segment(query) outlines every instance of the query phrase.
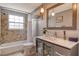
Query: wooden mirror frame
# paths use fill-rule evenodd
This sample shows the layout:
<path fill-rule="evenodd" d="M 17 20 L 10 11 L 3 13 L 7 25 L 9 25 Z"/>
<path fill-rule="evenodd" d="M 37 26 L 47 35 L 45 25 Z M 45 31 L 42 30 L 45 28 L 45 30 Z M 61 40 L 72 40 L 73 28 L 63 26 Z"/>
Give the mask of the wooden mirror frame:
<path fill-rule="evenodd" d="M 77 28 L 77 3 L 72 3 L 72 12 L 73 10 L 72 14 L 72 18 L 73 16 L 72 21 L 72 27 L 48 27 L 48 19 L 49 21 L 48 17 L 48 13 L 50 9 L 57 7 L 64 4 L 65 3 L 59 3 L 47 9 L 47 19 L 46 17 L 47 21 L 46 19 L 47 25 L 47 29 L 48 29 L 52 30 L 50 29 L 57 30 L 76 30 Z"/>

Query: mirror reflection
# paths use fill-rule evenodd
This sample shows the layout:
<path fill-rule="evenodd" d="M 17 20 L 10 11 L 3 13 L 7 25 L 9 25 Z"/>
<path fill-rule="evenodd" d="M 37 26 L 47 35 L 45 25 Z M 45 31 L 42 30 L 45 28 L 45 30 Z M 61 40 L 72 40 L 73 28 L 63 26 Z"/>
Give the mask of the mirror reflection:
<path fill-rule="evenodd" d="M 72 27 L 72 23 L 73 21 L 72 20 L 73 16 L 72 18 L 73 13 L 72 8 L 72 4 L 70 3 L 65 3 L 67 4 L 63 4 L 54 8 L 51 8 L 48 12 L 48 27 Z"/>

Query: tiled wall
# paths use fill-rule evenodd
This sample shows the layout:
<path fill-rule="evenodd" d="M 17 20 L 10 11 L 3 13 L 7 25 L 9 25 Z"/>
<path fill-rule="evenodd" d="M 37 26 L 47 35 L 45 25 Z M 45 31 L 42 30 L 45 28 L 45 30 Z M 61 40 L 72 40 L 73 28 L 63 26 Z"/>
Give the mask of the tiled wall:
<path fill-rule="evenodd" d="M 27 37 L 25 36 L 27 36 L 26 32 L 27 22 L 27 16 L 26 14 L 25 23 L 25 29 L 23 30 L 9 30 L 8 27 L 8 12 L 6 12 L 5 8 L 4 10 L 3 8 L 2 13 L 0 13 L 1 18 L 0 19 L 0 44 L 2 42 L 3 43 L 12 42 L 22 40 L 26 40 Z M 5 14 L 6 15 L 3 14 L 4 12 Z M 2 16 L 1 17 L 1 15 L 2 15 Z"/>

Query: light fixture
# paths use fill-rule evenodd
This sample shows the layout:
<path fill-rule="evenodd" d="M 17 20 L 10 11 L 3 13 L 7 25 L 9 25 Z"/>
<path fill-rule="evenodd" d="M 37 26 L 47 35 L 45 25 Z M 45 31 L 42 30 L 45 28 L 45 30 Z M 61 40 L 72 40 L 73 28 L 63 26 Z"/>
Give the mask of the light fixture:
<path fill-rule="evenodd" d="M 42 3 L 42 6 L 40 10 L 40 13 L 43 14 L 44 12 L 44 7 Z"/>
<path fill-rule="evenodd" d="M 52 16 L 55 16 L 55 14 L 56 13 L 52 12 Z"/>
<path fill-rule="evenodd" d="M 77 8 L 77 4 L 75 3 L 73 7 L 75 10 Z"/>
<path fill-rule="evenodd" d="M 42 7 L 40 12 L 43 13 L 44 13 L 44 8 Z"/>
<path fill-rule="evenodd" d="M 55 15 L 54 8 L 51 15 L 54 16 L 55 16 Z"/>

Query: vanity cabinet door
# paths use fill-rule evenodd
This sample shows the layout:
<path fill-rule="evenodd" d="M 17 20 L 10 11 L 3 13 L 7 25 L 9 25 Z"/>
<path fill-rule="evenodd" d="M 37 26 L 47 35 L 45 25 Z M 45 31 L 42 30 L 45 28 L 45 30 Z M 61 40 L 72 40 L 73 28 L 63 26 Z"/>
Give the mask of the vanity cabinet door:
<path fill-rule="evenodd" d="M 54 51 L 53 44 L 46 42 L 44 42 L 44 48 L 43 52 L 44 56 L 53 56 L 54 55 Z"/>
<path fill-rule="evenodd" d="M 78 57 L 79 55 L 79 43 L 78 45 Z"/>
<path fill-rule="evenodd" d="M 55 45 L 54 46 L 54 56 L 70 56 L 71 54 L 71 50 L 67 49 L 66 48 Z"/>
<path fill-rule="evenodd" d="M 39 39 L 37 39 L 36 42 L 36 54 L 39 56 L 43 56 L 43 42 Z"/>

